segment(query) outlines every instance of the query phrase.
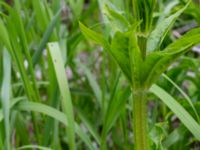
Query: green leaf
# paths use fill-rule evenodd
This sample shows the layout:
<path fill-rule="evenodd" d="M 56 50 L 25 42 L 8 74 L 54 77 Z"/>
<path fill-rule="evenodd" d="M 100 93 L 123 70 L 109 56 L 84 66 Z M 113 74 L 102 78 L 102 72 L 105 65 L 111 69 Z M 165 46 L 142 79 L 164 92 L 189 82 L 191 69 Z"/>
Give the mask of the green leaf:
<path fill-rule="evenodd" d="M 30 73 L 31 77 L 32 85 L 36 99 L 39 101 L 40 101 L 40 99 L 39 92 L 37 88 L 35 76 L 34 71 L 33 65 L 31 59 L 31 57 L 28 46 L 27 37 L 24 26 L 22 19 L 20 15 L 21 7 L 20 9 L 21 5 L 20 7 L 20 2 L 21 1 L 17 0 L 15 2 L 15 10 L 11 9 L 10 13 L 13 18 L 15 18 L 14 26 L 15 24 L 16 26 L 17 35 L 19 39 L 19 44 L 21 45 L 21 49 L 22 49 L 28 62 L 28 69 Z"/>
<path fill-rule="evenodd" d="M 102 92 L 94 76 L 95 75 L 92 75 L 91 71 L 84 65 L 79 62 L 78 61 L 78 66 L 80 66 L 83 70 L 88 80 L 92 90 L 93 90 L 95 96 L 100 106 L 101 108 L 102 106 Z"/>
<path fill-rule="evenodd" d="M 12 107 L 16 105 L 19 101 L 24 100 L 27 98 L 25 97 L 19 97 L 11 100 L 9 108 L 12 109 Z M 0 108 L 0 122 L 4 119 L 4 115 L 2 110 Z"/>
<path fill-rule="evenodd" d="M 149 30 L 151 29 L 153 17 L 153 12 L 155 7 L 157 3 L 157 0 L 132 0 L 133 13 L 135 21 L 136 22 L 140 22 L 142 19 L 142 22 L 139 27 L 138 30 L 140 32 L 144 33 L 145 35 L 148 34 Z"/>
<path fill-rule="evenodd" d="M 200 28 L 194 28 L 189 31 L 179 39 L 174 42 L 166 47 L 164 50 L 164 53 L 171 54 L 176 54 L 183 53 L 187 51 L 194 46 L 199 43 L 200 43 Z"/>
<path fill-rule="evenodd" d="M 73 150 L 75 149 L 75 138 L 74 123 L 74 119 L 73 106 L 70 93 L 67 79 L 66 74 L 62 57 L 59 46 L 57 42 L 53 42 L 55 43 L 48 43 L 48 49 L 49 55 L 51 58 L 54 68 L 56 76 L 60 91 L 61 95 L 61 104 L 63 112 L 66 114 L 68 122 L 69 126 L 68 124 L 69 141 L 70 149 Z"/>
<path fill-rule="evenodd" d="M 129 27 L 129 23 L 124 16 L 120 13 L 119 14 L 119 10 L 117 10 L 112 4 L 112 7 L 107 5 L 110 3 L 106 4 L 105 4 L 103 8 L 103 13 L 106 17 L 108 19 L 108 23 L 111 28 L 114 32 L 115 33 L 116 31 L 120 31 L 123 32 L 127 31 Z"/>
<path fill-rule="evenodd" d="M 178 0 L 174 0 L 174 1 L 167 2 L 163 4 L 161 9 L 162 9 L 159 14 L 159 17 L 157 23 L 156 21 L 156 26 L 159 24 L 169 16 L 174 7 L 176 7 L 180 2 Z"/>
<path fill-rule="evenodd" d="M 183 54 L 186 52 L 195 45 L 199 43 L 200 43 L 200 28 L 195 28 L 197 29 L 193 29 L 187 33 L 179 39 L 174 42 L 166 47 L 163 51 L 157 51 L 149 54 L 143 64 L 143 75 L 142 77 L 146 87 L 150 87 L 153 82 L 155 82 L 162 73 L 178 58 Z"/>
<path fill-rule="evenodd" d="M 81 31 L 86 38 L 93 41 L 102 46 L 107 50 L 111 49 L 109 47 L 109 42 L 108 44 L 107 40 L 103 37 L 104 36 L 88 28 L 80 22 L 79 23 L 79 24 Z"/>
<path fill-rule="evenodd" d="M 136 89 L 140 87 L 141 87 L 141 65 L 143 62 L 141 52 L 139 47 L 137 43 L 138 43 L 137 39 L 136 34 L 133 30 L 128 36 L 129 36 L 129 55 L 131 70 L 132 84 L 133 88 Z"/>
<path fill-rule="evenodd" d="M 5 141 L 5 148 L 9 150 L 11 147 L 10 138 L 10 107 L 11 89 L 10 84 L 11 86 L 11 58 L 7 50 L 8 49 L 4 49 L 3 54 L 3 79 L 1 95 L 3 110 L 4 120 L 5 132 L 6 136 Z"/>
<path fill-rule="evenodd" d="M 0 29 L 1 33 L 0 36 L 1 44 L 4 44 L 9 51 L 11 51 L 11 44 L 9 38 L 9 36 L 7 30 L 4 25 L 1 19 L 0 20 Z"/>
<path fill-rule="evenodd" d="M 10 42 L 9 46 L 6 42 L 7 40 L 3 43 L 6 46 L 10 53 L 14 62 L 16 65 L 18 69 L 25 88 L 24 89 L 30 100 L 36 101 L 39 100 L 39 96 L 37 91 L 34 91 L 36 88 L 33 90 L 33 86 L 35 85 L 35 81 L 31 84 L 24 65 L 24 61 L 23 56 L 24 58 L 23 51 L 24 51 L 26 56 L 28 56 L 27 59 L 30 63 L 30 57 L 27 47 L 27 45 L 24 33 L 23 26 L 18 13 L 19 9 L 19 3 L 20 2 L 16 1 L 17 6 L 16 4 L 15 8 L 10 9 L 12 8 L 11 7 L 6 5 L 6 8 L 10 14 L 9 16 L 4 16 L 5 18 L 5 23 L 1 26 L 4 26 L 5 33 L 7 33 L 6 40 L 8 35 L 9 42 L 8 40 L 9 44 Z M 31 73 L 32 77 L 33 80 L 34 78 L 33 73 L 33 69 Z M 29 66 L 32 70 L 31 64 L 29 64 Z"/>
<path fill-rule="evenodd" d="M 46 147 L 35 145 L 23 145 L 25 146 L 18 147 L 17 150 L 29 149 L 33 149 L 44 150 L 53 150 L 51 149 Z"/>
<path fill-rule="evenodd" d="M 184 11 L 188 6 L 191 1 L 189 1 L 186 6 L 178 11 L 172 15 L 165 19 L 156 26 L 156 27 L 151 33 L 148 38 L 147 45 L 147 51 L 148 53 L 156 50 L 159 50 L 159 48 L 161 45 L 165 37 L 169 31 L 172 27 L 176 20 Z"/>
<path fill-rule="evenodd" d="M 153 146 L 152 149 L 160 150 L 164 150 L 163 147 L 162 142 L 164 138 L 165 138 L 167 134 L 165 130 L 165 125 L 166 127 L 167 122 L 162 122 L 160 123 L 156 123 L 150 131 L 149 134 L 149 136 L 152 141 L 155 145 L 153 149 Z"/>
<path fill-rule="evenodd" d="M 182 95 L 187 101 L 188 103 L 191 107 L 195 114 L 198 121 L 199 123 L 200 119 L 196 109 L 193 104 L 191 99 L 190 98 L 177 84 L 165 74 L 162 74 L 162 76 L 172 84 Z"/>
<path fill-rule="evenodd" d="M 84 113 L 79 107 L 77 110 L 78 116 L 79 116 L 81 120 L 84 124 L 95 139 L 98 144 L 100 145 L 100 137 L 98 133 L 91 122 L 90 123 L 90 119 L 89 121 L 86 115 L 84 115 Z"/>
<path fill-rule="evenodd" d="M 75 0 L 77 1 L 71 0 L 64 0 L 69 3 L 70 7 L 71 8 L 73 13 L 76 18 L 79 18 L 81 14 L 84 4 L 84 0 Z"/>
<path fill-rule="evenodd" d="M 199 141 L 200 139 L 200 126 L 193 118 L 179 103 L 168 93 L 160 87 L 159 86 L 154 84 L 150 89 L 150 91 L 158 97 L 159 97 L 161 101 L 165 103 L 175 114 L 186 127 Z"/>
<path fill-rule="evenodd" d="M 85 26 L 81 23 L 79 23 L 81 30 L 85 37 L 91 40 L 92 40 L 98 44 L 104 47 L 114 59 L 117 62 L 120 67 L 122 71 L 129 81 L 131 81 L 131 76 L 129 58 L 129 53 L 128 48 L 129 40 L 128 36 L 124 33 L 124 34 L 120 32 L 116 32 L 112 40 L 111 45 L 111 47 L 109 44 L 102 35 L 91 30 Z"/>
<path fill-rule="evenodd" d="M 46 10 L 44 3 L 44 1 L 37 0 L 33 0 L 35 1 L 32 1 L 33 9 L 35 14 L 36 20 L 36 22 L 41 30 L 44 32 L 46 29 L 49 22 L 49 17 Z"/>
<path fill-rule="evenodd" d="M 104 125 L 105 131 L 103 131 L 107 134 L 114 124 L 122 110 L 124 108 L 127 101 L 126 101 L 129 97 L 131 93 L 129 86 L 128 88 L 127 88 L 123 90 L 118 90 L 114 97 L 109 104 L 106 114 L 105 123 L 105 127 Z"/>
<path fill-rule="evenodd" d="M 53 32 L 59 17 L 60 17 L 61 10 L 62 9 L 58 10 L 54 17 L 53 17 L 51 21 L 48 25 L 45 31 L 40 44 L 37 50 L 34 54 L 32 60 L 33 65 L 34 65 L 40 60 L 42 53 L 45 48 L 45 47 L 51 36 Z"/>
<path fill-rule="evenodd" d="M 129 53 L 128 47 L 129 43 L 129 38 L 125 34 L 120 32 L 116 32 L 112 40 L 111 45 L 111 53 L 113 57 L 117 63 L 120 67 L 122 71 L 127 78 L 130 83 L 131 81 L 131 72 Z"/>

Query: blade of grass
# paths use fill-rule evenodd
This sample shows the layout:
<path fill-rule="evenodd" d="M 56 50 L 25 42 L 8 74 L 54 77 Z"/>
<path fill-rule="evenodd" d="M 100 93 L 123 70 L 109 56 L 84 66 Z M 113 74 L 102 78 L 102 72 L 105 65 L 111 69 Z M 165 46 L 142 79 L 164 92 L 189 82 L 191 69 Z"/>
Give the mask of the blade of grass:
<path fill-rule="evenodd" d="M 16 149 L 19 150 L 28 149 L 32 149 L 45 150 L 53 150 L 51 149 L 46 147 L 35 145 L 25 145 Z"/>
<path fill-rule="evenodd" d="M 69 126 L 69 124 L 67 120 L 67 116 L 63 113 L 57 110 L 56 109 L 46 105 L 40 103 L 25 101 L 21 101 L 15 108 L 15 109 L 23 111 L 33 111 L 46 114 L 47 115 L 57 120 L 62 123 L 66 126 Z M 74 123 L 74 127 L 77 134 L 83 140 L 90 150 L 94 150 L 92 143 L 88 137 L 83 131 L 77 123 Z"/>
<path fill-rule="evenodd" d="M 12 57 L 12 58 L 16 65 L 19 71 L 25 88 L 24 89 L 30 100 L 36 101 L 38 100 L 36 95 L 32 88 L 31 84 L 27 75 L 25 65 L 24 67 L 24 62 L 21 44 L 19 42 L 19 37 L 17 31 L 20 27 L 19 28 L 19 22 L 17 19 L 17 17 L 15 17 L 15 12 L 9 9 L 11 8 L 9 6 L 8 10 L 9 10 L 11 14 L 9 17 L 5 17 L 6 25 L 1 23 L 4 21 L 0 21 L 0 27 L 2 30 L 6 39 L 5 41 L 4 39 L 2 44 L 5 44 L 6 47 L 9 51 Z M 3 38 L 1 34 L 0 36 L 1 40 Z M 17 24 L 14 23 L 17 22 L 18 22 Z"/>
<path fill-rule="evenodd" d="M 11 92 L 10 94 L 11 86 L 10 88 L 11 82 L 11 58 L 6 48 L 5 50 L 4 48 L 3 53 L 3 79 L 1 95 L 3 109 L 4 119 L 5 117 L 4 122 L 6 136 L 5 143 L 5 149 L 11 150 L 10 135 L 10 103 L 10 98 Z"/>
<path fill-rule="evenodd" d="M 194 136 L 199 140 L 200 140 L 200 126 L 193 118 L 179 103 L 168 93 L 160 87 L 159 86 L 154 84 L 150 89 L 150 91 L 154 94 L 172 110 L 180 120 Z"/>
<path fill-rule="evenodd" d="M 55 71 L 56 76 L 61 95 L 61 103 L 63 112 L 66 114 L 68 122 L 69 143 L 70 147 L 71 150 L 75 150 L 75 138 L 74 123 L 74 119 L 73 106 L 70 93 L 67 79 L 65 70 L 64 65 L 61 54 L 60 49 L 58 43 L 54 42 L 55 43 L 48 43 L 48 51 L 50 56 L 52 60 Z"/>
<path fill-rule="evenodd" d="M 79 65 L 84 72 L 88 80 L 91 87 L 98 102 L 101 107 L 102 107 L 102 92 L 94 76 L 95 75 L 92 75 L 91 71 L 84 65 L 79 62 L 77 64 Z"/>
<path fill-rule="evenodd" d="M 99 145 L 100 145 L 100 137 L 98 133 L 94 127 L 92 125 L 90 121 L 89 121 L 81 110 L 82 109 L 77 108 L 79 109 L 77 109 L 78 115 L 79 116 L 81 120 L 90 132 L 93 136 Z"/>
<path fill-rule="evenodd" d="M 25 97 L 17 97 L 19 98 L 12 99 L 10 103 L 9 109 L 13 109 L 11 108 L 16 105 L 19 101 L 24 100 L 27 98 Z M 3 110 L 1 109 L 0 109 L 0 123 L 4 118 Z"/>
<path fill-rule="evenodd" d="M 30 72 L 32 82 L 32 86 L 36 97 L 37 99 L 37 101 L 41 101 L 40 98 L 39 92 L 37 87 L 34 71 L 33 65 L 31 61 L 31 57 L 28 46 L 27 37 L 25 31 L 25 30 L 22 19 L 21 20 L 20 11 L 21 11 L 20 4 L 19 0 L 16 0 L 15 3 L 15 8 L 11 13 L 16 20 L 15 24 L 19 24 L 15 27 L 17 27 L 18 35 L 21 40 L 22 47 L 25 55 L 28 62 L 28 68 Z"/>
<path fill-rule="evenodd" d="M 200 119 L 196 109 L 193 104 L 191 99 L 190 98 L 178 85 L 165 74 L 162 74 L 162 76 L 174 86 L 182 95 L 187 101 L 193 110 L 199 123 L 200 123 Z"/>
<path fill-rule="evenodd" d="M 45 30 L 48 24 L 49 18 L 44 5 L 44 1 L 37 0 L 33 0 L 35 1 L 32 1 L 33 8 L 35 13 L 36 20 L 38 24 L 38 25 L 42 31 L 46 31 Z"/>
<path fill-rule="evenodd" d="M 43 138 L 43 145 L 47 146 L 50 139 L 51 139 L 50 136 L 51 136 L 55 126 L 54 127 L 55 123 L 55 122 L 52 118 L 48 117 L 46 121 L 45 127 L 44 130 L 44 137 L 45 137 L 47 138 Z M 51 103 L 50 105 L 55 108 L 58 108 L 59 104 L 59 101 L 57 101 L 57 97 L 59 97 L 58 90 L 58 85 L 56 84 L 55 88 L 54 86 L 54 91 L 50 101 L 52 101 L 49 103 Z M 53 143 L 54 143 L 54 141 L 50 142 Z"/>
<path fill-rule="evenodd" d="M 5 17 L 4 20 L 5 18 L 4 30 L 7 30 L 3 33 L 7 33 L 10 41 L 8 45 L 6 45 L 9 50 L 13 60 L 16 65 L 18 69 L 22 80 L 24 85 L 24 90 L 26 93 L 30 101 L 36 101 L 40 100 L 38 99 L 39 97 L 36 91 L 34 91 L 33 85 L 30 80 L 28 75 L 27 74 L 26 68 L 24 64 L 24 58 L 23 51 L 22 51 L 24 48 L 22 43 L 24 42 L 20 36 L 20 33 L 18 33 L 21 29 L 19 18 L 19 17 L 16 16 L 16 12 L 9 7 L 8 6 L 8 10 L 10 14 L 10 15 Z M 32 114 L 33 123 L 34 125 L 34 129 L 37 137 L 38 143 L 40 139 L 39 136 L 40 130 L 38 125 L 37 124 L 36 115 L 34 114 Z M 21 88 L 20 88 L 17 93 L 17 95 L 20 95 L 22 92 Z M 32 75 L 33 77 L 34 79 L 34 75 Z M 36 86 L 35 89 L 37 89 Z"/>
<path fill-rule="evenodd" d="M 12 118 L 10 119 L 13 119 L 13 127 L 12 127 L 14 130 L 16 135 L 15 139 L 20 139 L 20 144 L 22 145 L 26 145 L 30 144 L 30 137 L 29 139 L 30 134 L 29 129 L 27 127 L 27 122 L 24 116 L 18 111 L 13 111 L 12 114 Z"/>
<path fill-rule="evenodd" d="M 60 17 L 61 10 L 62 9 L 58 10 L 54 17 L 53 17 L 51 21 L 48 25 L 46 29 L 46 31 L 45 31 L 40 44 L 37 50 L 34 54 L 32 60 L 33 65 L 36 65 L 40 59 L 43 51 L 45 48 L 45 47 L 51 36 L 55 27 L 59 17 Z"/>

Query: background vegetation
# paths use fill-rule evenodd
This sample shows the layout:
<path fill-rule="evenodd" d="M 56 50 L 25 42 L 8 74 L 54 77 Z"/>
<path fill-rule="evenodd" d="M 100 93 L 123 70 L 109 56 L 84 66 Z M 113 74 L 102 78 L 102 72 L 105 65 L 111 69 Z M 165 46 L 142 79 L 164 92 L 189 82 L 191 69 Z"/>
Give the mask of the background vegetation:
<path fill-rule="evenodd" d="M 147 137 L 151 149 L 190 150 L 200 150 L 200 62 L 199 57 L 200 47 L 196 44 L 200 43 L 200 34 L 199 30 L 200 20 L 200 4 L 198 0 L 189 3 L 185 0 L 157 0 L 154 8 L 149 7 L 143 16 L 144 12 L 138 11 L 138 13 L 132 12 L 132 8 L 136 10 L 143 10 L 142 1 L 130 0 L 123 1 L 115 0 L 104 1 L 98 0 L 0 0 L 0 119 L 0 150 L 25 149 L 64 150 L 69 149 L 92 150 L 101 149 L 132 150 L 134 146 L 133 138 L 135 134 L 132 128 L 134 122 L 132 118 L 133 106 L 131 84 L 125 71 L 130 71 L 124 64 L 127 60 L 122 53 L 116 61 L 106 49 L 105 45 L 99 46 L 92 42 L 102 45 L 101 36 L 110 43 L 117 31 L 125 32 L 127 25 L 131 28 L 135 28 L 138 32 L 146 36 L 157 27 L 167 27 L 164 32 L 158 31 L 161 38 L 157 48 L 162 50 L 182 37 L 188 32 L 191 37 L 179 42 L 178 51 L 183 47 L 187 49 L 182 56 L 177 59 L 164 73 L 156 78 L 147 95 L 147 112 L 146 116 L 148 125 Z M 91 39 L 90 34 L 93 30 L 99 33 L 90 40 L 86 40 L 85 36 Z M 120 35 L 114 45 L 120 44 L 124 35 Z M 135 19 L 133 14 L 139 14 Z M 182 45 L 185 41 L 189 45 Z M 141 17 L 146 21 L 141 22 Z M 154 50 L 149 47 L 149 51 Z M 120 49 L 125 47 L 116 47 Z M 136 19 L 137 23 L 133 24 Z"/>

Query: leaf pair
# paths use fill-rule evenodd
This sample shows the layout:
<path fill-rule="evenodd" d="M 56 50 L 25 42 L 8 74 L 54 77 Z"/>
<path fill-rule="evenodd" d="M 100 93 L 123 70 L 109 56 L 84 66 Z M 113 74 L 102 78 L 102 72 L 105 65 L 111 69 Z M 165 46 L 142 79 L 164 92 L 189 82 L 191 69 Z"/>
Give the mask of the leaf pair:
<path fill-rule="evenodd" d="M 80 27 L 83 33 L 87 38 L 92 40 L 101 45 L 111 54 L 114 59 L 118 64 L 128 80 L 132 85 L 135 88 L 142 86 L 148 89 L 159 77 L 177 58 L 199 42 L 200 44 L 200 28 L 193 29 L 186 34 L 182 37 L 173 43 L 169 45 L 162 51 L 156 51 L 149 53 L 143 61 L 141 54 L 137 41 L 136 33 L 134 31 L 122 33 L 123 32 L 116 32 L 113 38 L 110 43 L 100 34 L 93 31 L 88 28 L 80 23 Z"/>
<path fill-rule="evenodd" d="M 190 48 L 199 43 L 200 43 L 200 28 L 197 28 L 190 31 L 183 36 L 179 39 L 173 43 L 169 45 L 162 51 L 154 52 L 148 55 L 145 61 L 146 61 L 143 68 L 144 74 L 143 81 L 144 79 L 146 83 L 145 83 L 147 87 L 150 87 L 159 77 L 176 59 L 184 53 L 188 51 Z"/>

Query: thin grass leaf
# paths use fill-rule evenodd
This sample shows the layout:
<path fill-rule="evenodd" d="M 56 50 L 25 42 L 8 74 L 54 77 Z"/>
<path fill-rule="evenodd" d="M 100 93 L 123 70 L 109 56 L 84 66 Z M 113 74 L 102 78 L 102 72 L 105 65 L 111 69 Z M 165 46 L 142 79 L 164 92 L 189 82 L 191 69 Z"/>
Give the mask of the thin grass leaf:
<path fill-rule="evenodd" d="M 102 92 L 94 76 L 87 67 L 79 62 L 78 64 L 84 72 L 86 76 L 93 91 L 98 102 L 101 107 L 102 107 Z"/>
<path fill-rule="evenodd" d="M 15 106 L 19 101 L 25 100 L 27 98 L 25 97 L 17 97 L 19 98 L 15 98 L 10 101 L 10 104 L 9 109 L 12 109 L 14 105 Z M 0 109 L 0 123 L 4 118 L 3 110 L 1 109 Z"/>
<path fill-rule="evenodd" d="M 26 145 L 22 146 L 16 149 L 19 150 L 28 149 L 32 149 L 45 150 L 53 150 L 51 149 L 46 147 L 35 145 Z"/>
<path fill-rule="evenodd" d="M 124 108 L 127 101 L 126 101 L 129 97 L 131 93 L 130 89 L 129 88 L 125 88 L 127 89 L 117 91 L 117 93 L 116 93 L 114 98 L 113 98 L 109 104 L 106 114 L 104 127 L 105 129 L 105 130 L 106 135 L 113 126 L 120 114 L 123 108 Z"/>
<path fill-rule="evenodd" d="M 150 91 L 158 97 L 164 103 L 170 108 L 185 126 L 199 141 L 200 139 L 200 126 L 193 118 L 178 102 L 168 93 L 160 87 L 159 86 L 154 84 L 150 89 Z"/>
<path fill-rule="evenodd" d="M 84 115 L 84 113 L 80 110 L 82 109 L 77 109 L 78 115 L 79 116 L 81 120 L 84 124 L 95 139 L 98 144 L 100 145 L 100 137 L 98 133 L 92 124 L 86 117 L 86 115 Z"/>
<path fill-rule="evenodd" d="M 61 10 L 60 8 L 52 19 L 50 23 L 48 25 L 44 33 L 40 44 L 37 50 L 34 54 L 32 58 L 32 62 L 34 66 L 40 59 L 42 54 L 42 53 L 45 48 L 45 47 L 51 36 L 53 32 L 57 22 L 60 16 Z"/>
<path fill-rule="evenodd" d="M 27 123 L 23 115 L 20 115 L 22 114 L 18 111 L 13 111 L 12 114 L 12 119 L 11 117 L 13 124 L 12 122 L 12 129 L 14 126 L 16 134 L 16 138 L 17 140 L 19 136 L 20 137 L 20 141 L 22 145 L 26 145 L 30 144 L 29 131 L 27 127 Z"/>
<path fill-rule="evenodd" d="M 73 106 L 70 93 L 67 79 L 65 70 L 64 65 L 61 54 L 60 49 L 58 43 L 54 42 L 55 43 L 48 43 L 48 51 L 50 56 L 53 63 L 54 68 L 57 80 L 61 95 L 61 104 L 63 112 L 66 114 L 68 122 L 69 142 L 70 148 L 71 150 L 75 150 L 75 138 L 74 123 L 74 119 Z"/>
<path fill-rule="evenodd" d="M 45 31 L 47 26 L 49 22 L 49 17 L 45 8 L 44 1 L 37 0 L 33 0 L 35 1 L 32 1 L 33 8 L 35 13 L 36 20 L 38 25 L 41 30 L 42 31 L 44 32 Z"/>
<path fill-rule="evenodd" d="M 190 98 L 178 85 L 165 74 L 162 74 L 162 76 L 174 86 L 183 96 L 187 101 L 191 107 L 194 112 L 199 123 L 200 123 L 200 119 L 196 109 L 193 104 L 191 99 Z"/>
<path fill-rule="evenodd" d="M 21 27 L 19 22 L 19 18 L 16 13 L 13 9 L 9 9 L 12 7 L 8 6 L 6 7 L 11 15 L 9 16 L 5 16 L 5 18 L 6 26 L 5 24 L 1 25 L 5 27 L 3 28 L 2 28 L 9 38 L 6 38 L 10 41 L 7 41 L 7 40 L 3 43 L 9 51 L 12 57 L 12 58 L 16 65 L 19 71 L 22 78 L 23 83 L 25 88 L 24 89 L 26 93 L 30 100 L 37 101 L 38 99 L 38 95 L 37 97 L 36 92 L 32 92 L 34 91 L 29 79 L 27 75 L 25 66 L 24 65 L 23 55 L 22 50 L 23 48 L 22 43 L 18 43 L 21 42 L 22 42 L 18 34 L 18 30 L 20 31 L 22 27 Z"/>
<path fill-rule="evenodd" d="M 11 43 L 10 42 L 8 33 L 1 19 L 0 20 L 0 27 L 1 35 L 0 33 L 1 44 L 5 44 L 5 45 L 10 52 L 11 50 Z"/>
<path fill-rule="evenodd" d="M 7 50 L 8 49 L 4 49 L 3 54 L 3 79 L 1 95 L 3 109 L 4 121 L 5 131 L 6 135 L 5 142 L 5 149 L 11 150 L 10 135 L 10 107 L 11 89 L 10 84 L 11 86 L 11 58 Z"/>
<path fill-rule="evenodd" d="M 17 28 L 17 34 L 20 40 L 20 42 L 19 43 L 23 46 L 21 46 L 22 48 L 28 63 L 28 69 L 29 69 L 32 82 L 32 85 L 37 101 L 41 101 L 40 98 L 39 92 L 37 87 L 34 71 L 33 65 L 31 61 L 31 57 L 28 46 L 27 37 L 25 32 L 25 28 L 24 27 L 23 22 L 20 15 L 21 8 L 19 0 L 16 0 L 15 3 L 15 9 L 11 9 L 10 14 L 11 14 L 14 19 L 15 17 L 15 24 Z"/>
<path fill-rule="evenodd" d="M 33 111 L 46 114 L 47 115 L 57 120 L 62 123 L 66 126 L 69 126 L 69 124 L 67 120 L 67 116 L 63 113 L 54 108 L 51 107 L 40 103 L 25 101 L 21 101 L 15 108 L 15 109 L 23 111 Z M 92 143 L 88 137 L 83 131 L 77 123 L 74 123 L 74 127 L 77 134 L 83 140 L 90 150 L 94 150 Z"/>

